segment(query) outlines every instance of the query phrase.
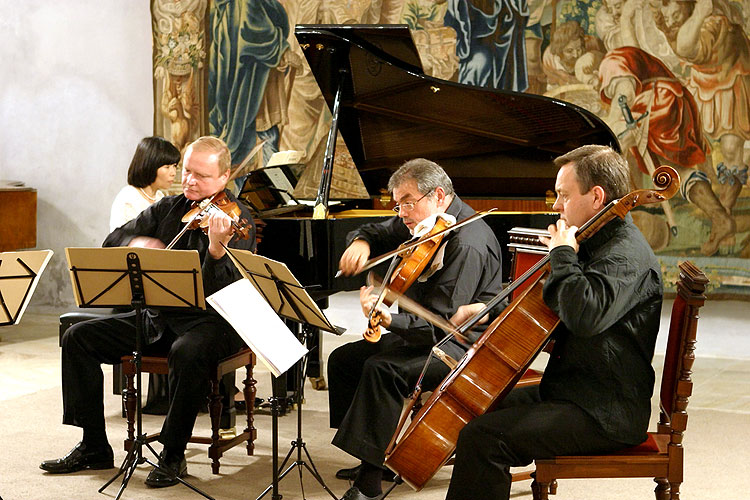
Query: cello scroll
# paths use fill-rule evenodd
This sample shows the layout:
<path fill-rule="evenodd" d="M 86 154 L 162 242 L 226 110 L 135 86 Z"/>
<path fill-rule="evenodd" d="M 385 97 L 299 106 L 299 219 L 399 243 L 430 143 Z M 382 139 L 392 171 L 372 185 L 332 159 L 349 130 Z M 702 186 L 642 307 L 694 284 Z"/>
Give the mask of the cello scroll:
<path fill-rule="evenodd" d="M 667 166 L 661 166 L 654 171 L 652 178 L 655 187 L 651 189 L 641 189 L 633 191 L 619 199 L 615 200 L 596 216 L 584 227 L 579 230 L 576 237 L 579 242 L 585 240 L 596 232 L 605 224 L 616 217 L 624 218 L 633 208 L 649 204 L 665 202 L 674 196 L 679 189 L 680 183 L 679 175 L 674 168 Z"/>

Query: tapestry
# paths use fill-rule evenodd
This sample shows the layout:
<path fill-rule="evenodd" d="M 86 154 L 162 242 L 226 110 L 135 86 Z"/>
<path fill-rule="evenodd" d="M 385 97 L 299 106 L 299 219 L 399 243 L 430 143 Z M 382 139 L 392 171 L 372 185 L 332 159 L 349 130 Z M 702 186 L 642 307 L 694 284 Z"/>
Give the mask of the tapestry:
<path fill-rule="evenodd" d="M 650 174 L 659 165 L 671 165 L 681 176 L 680 192 L 661 206 L 640 208 L 632 215 L 662 262 L 667 287 L 672 286 L 679 260 L 691 259 L 711 278 L 709 295 L 713 298 L 750 299 L 750 202 L 747 185 L 750 159 L 750 1 L 723 0 L 373 0 L 152 0 L 154 43 L 155 133 L 169 138 L 180 147 L 202 134 L 217 135 L 229 143 L 235 165 L 246 162 L 255 145 L 262 143 L 262 153 L 252 158 L 256 168 L 263 166 L 274 151 L 303 151 L 304 171 L 294 193 L 301 198 L 315 196 L 331 116 L 294 35 L 295 24 L 408 24 L 427 75 L 465 84 L 537 94 L 574 103 L 600 116 L 613 130 L 630 165 L 632 189 L 650 186 Z M 366 196 L 344 148 L 338 147 L 331 196 Z"/>

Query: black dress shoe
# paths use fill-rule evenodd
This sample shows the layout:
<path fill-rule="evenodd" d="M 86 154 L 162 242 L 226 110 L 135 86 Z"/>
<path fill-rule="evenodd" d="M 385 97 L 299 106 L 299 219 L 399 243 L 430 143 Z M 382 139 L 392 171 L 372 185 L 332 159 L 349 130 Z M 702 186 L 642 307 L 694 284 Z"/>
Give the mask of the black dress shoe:
<path fill-rule="evenodd" d="M 150 487 L 157 488 L 172 486 L 179 483 L 178 478 L 184 477 L 187 473 L 187 468 L 185 456 L 178 460 L 165 460 L 163 451 L 159 460 L 159 467 L 154 467 L 145 480 L 145 484 Z"/>
<path fill-rule="evenodd" d="M 71 473 L 85 469 L 110 469 L 114 467 L 113 449 L 108 445 L 105 447 L 93 449 L 89 448 L 83 442 L 79 442 L 67 455 L 59 459 L 43 461 L 40 465 L 40 469 L 53 474 Z"/>
<path fill-rule="evenodd" d="M 377 495 L 373 497 L 367 496 L 362 493 L 357 487 L 352 486 L 344 495 L 340 500 L 381 500 L 382 494 Z"/>
<path fill-rule="evenodd" d="M 361 464 L 351 468 L 343 468 L 337 471 L 335 475 L 336 479 L 348 480 L 353 481 L 361 467 Z"/>
<path fill-rule="evenodd" d="M 355 478 L 361 467 L 361 465 L 354 467 L 341 469 L 336 472 L 335 477 L 338 479 L 353 481 Z M 388 482 L 394 482 L 395 473 L 389 469 L 384 469 L 383 472 L 382 480 Z"/>

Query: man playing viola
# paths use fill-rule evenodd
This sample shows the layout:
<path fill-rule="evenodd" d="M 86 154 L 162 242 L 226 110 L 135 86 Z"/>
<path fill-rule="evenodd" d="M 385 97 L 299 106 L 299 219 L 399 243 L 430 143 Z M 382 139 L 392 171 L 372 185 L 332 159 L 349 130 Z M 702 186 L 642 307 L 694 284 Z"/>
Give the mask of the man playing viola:
<path fill-rule="evenodd" d="M 204 311 L 143 310 L 146 327 L 143 351 L 145 355 L 168 355 L 170 397 L 168 410 L 159 439 L 164 446 L 159 462 L 172 476 L 155 467 L 147 477 L 146 484 L 153 487 L 171 486 L 186 474 L 185 449 L 198 413 L 208 394 L 209 369 L 219 360 L 241 349 L 243 342 L 229 324 L 210 308 Z M 101 364 L 119 364 L 121 357 L 132 353 L 136 347 L 135 311 L 74 324 L 62 337 L 62 367 L 63 423 L 83 428 L 83 439 L 64 458 L 42 462 L 40 468 L 50 473 L 69 473 L 84 469 L 105 469 L 114 467 L 113 452 L 106 435 L 103 402 L 103 376 Z M 138 217 L 112 232 L 105 240 L 103 247 L 124 246 L 163 248 L 183 229 L 182 217 L 191 209 L 193 204 L 223 191 L 231 201 L 237 201 L 225 187 L 230 175 L 230 154 L 225 142 L 213 137 L 200 137 L 186 148 L 183 163 L 181 195 L 166 197 L 148 207 Z M 206 235 L 200 230 L 187 231 L 171 248 L 197 250 L 200 256 L 205 295 L 209 295 L 242 277 L 227 255 L 224 245 L 247 250 L 255 250 L 255 226 L 249 226 L 249 239 L 233 241 L 234 228 L 230 218 L 222 212 L 210 213 Z M 240 204 L 243 219 L 253 221 L 248 209 Z"/>
<path fill-rule="evenodd" d="M 393 314 L 381 304 L 381 326 L 389 331 L 376 343 L 361 340 L 341 346 L 332 352 L 328 361 L 330 426 L 338 429 L 333 444 L 362 461 L 358 467 L 338 471 L 337 477 L 354 479 L 353 486 L 343 495 L 343 500 L 365 500 L 378 498 L 382 492 L 383 465 L 385 450 L 397 426 L 404 400 L 413 390 L 433 345 L 445 334 L 414 314 L 399 311 Z M 364 225 L 347 236 L 348 246 L 341 258 L 339 266 L 344 276 L 359 273 L 368 258 L 391 251 L 412 238 L 412 234 L 438 214 L 445 213 L 449 219 L 460 221 L 476 213 L 454 193 L 451 180 L 439 165 L 424 159 L 414 159 L 405 163 L 391 176 L 388 186 L 396 203 L 394 209 L 399 215 L 384 222 Z M 501 249 L 493 233 L 484 221 L 479 220 L 462 227 L 445 236 L 431 263 L 404 294 L 445 319 L 452 316 L 460 305 L 492 299 L 501 289 Z M 442 362 L 432 360 L 422 383 L 424 390 L 432 390 L 450 371 Z M 367 317 L 378 299 L 372 287 L 363 287 L 360 292 L 361 309 Z M 456 360 L 465 350 L 456 342 L 450 342 L 442 349 Z"/>
<path fill-rule="evenodd" d="M 651 249 L 629 214 L 623 219 L 616 217 L 579 245 L 575 236 L 577 230 L 610 202 L 628 194 L 628 166 L 624 159 L 608 146 L 581 146 L 554 160 L 559 169 L 555 187 L 557 195 L 553 208 L 561 214 L 557 224 L 549 226 L 550 238 L 541 238 L 550 250 L 550 272 L 543 287 L 543 301 L 562 321 L 552 334 L 554 345 L 540 385 L 514 389 L 501 403 L 497 410 L 475 418 L 461 430 L 457 444 L 455 463 L 447 496 L 449 500 L 501 500 L 509 498 L 511 482 L 510 467 L 527 465 L 535 459 L 551 458 L 558 455 L 604 454 L 643 442 L 647 434 L 655 376 L 651 364 L 661 316 L 662 288 L 660 266 Z M 484 305 L 472 304 L 461 308 L 452 321 L 461 322 Z"/>

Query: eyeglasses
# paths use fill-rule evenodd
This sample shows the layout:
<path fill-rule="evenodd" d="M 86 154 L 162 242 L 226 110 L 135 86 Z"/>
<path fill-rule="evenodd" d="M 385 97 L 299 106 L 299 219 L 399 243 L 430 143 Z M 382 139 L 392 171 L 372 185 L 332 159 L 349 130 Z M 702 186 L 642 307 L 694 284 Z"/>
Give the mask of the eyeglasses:
<path fill-rule="evenodd" d="M 433 193 L 433 189 L 415 201 L 411 202 L 407 202 L 395 205 L 392 210 L 398 214 L 400 213 L 402 209 L 406 209 L 408 211 L 412 211 L 417 204 L 424 198 L 429 195 Z"/>

